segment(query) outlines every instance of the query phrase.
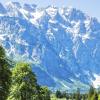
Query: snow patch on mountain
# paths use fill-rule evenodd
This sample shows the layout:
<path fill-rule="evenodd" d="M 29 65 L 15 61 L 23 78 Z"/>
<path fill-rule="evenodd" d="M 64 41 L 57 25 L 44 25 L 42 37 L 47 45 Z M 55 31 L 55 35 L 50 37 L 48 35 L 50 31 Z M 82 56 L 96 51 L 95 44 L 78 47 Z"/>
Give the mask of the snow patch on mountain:
<path fill-rule="evenodd" d="M 95 80 L 92 81 L 93 84 L 95 88 L 99 88 L 100 86 L 100 75 L 96 75 L 95 73 L 94 78 L 95 76 Z"/>

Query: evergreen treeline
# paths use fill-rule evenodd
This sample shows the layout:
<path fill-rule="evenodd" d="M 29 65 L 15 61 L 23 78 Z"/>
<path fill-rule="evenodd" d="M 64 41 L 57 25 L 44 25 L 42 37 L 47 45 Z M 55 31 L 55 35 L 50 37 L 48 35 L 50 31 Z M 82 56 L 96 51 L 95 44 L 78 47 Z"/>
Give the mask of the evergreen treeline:
<path fill-rule="evenodd" d="M 8 60 L 5 54 L 5 52 L 1 45 L 0 47 L 0 100 L 50 100 L 50 92 L 47 87 L 42 87 L 37 84 L 37 80 L 35 74 L 33 73 L 31 68 L 29 64 L 21 62 L 22 63 L 18 63 L 12 68 L 10 61 L 11 60 Z"/>
<path fill-rule="evenodd" d="M 79 87 L 76 92 L 77 93 L 67 93 L 66 91 L 64 92 L 59 91 L 61 90 L 57 90 L 55 94 L 57 98 L 61 98 L 59 99 L 64 98 L 66 98 L 66 100 L 100 100 L 99 94 L 100 96 L 100 90 L 97 90 L 91 85 L 88 93 L 81 94 L 80 91 Z"/>

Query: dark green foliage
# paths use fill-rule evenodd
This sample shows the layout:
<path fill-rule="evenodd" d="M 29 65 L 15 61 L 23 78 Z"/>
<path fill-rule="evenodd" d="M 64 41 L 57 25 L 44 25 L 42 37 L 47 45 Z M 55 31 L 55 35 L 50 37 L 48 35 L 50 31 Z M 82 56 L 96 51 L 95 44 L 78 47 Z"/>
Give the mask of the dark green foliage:
<path fill-rule="evenodd" d="M 55 95 L 56 95 L 57 98 L 64 98 L 68 98 L 68 94 L 67 95 L 66 91 L 62 91 L 62 92 L 58 90 L 57 90 Z M 66 96 L 67 96 L 67 97 L 66 97 Z"/>
<path fill-rule="evenodd" d="M 62 97 L 66 98 L 65 97 L 67 96 L 67 92 L 65 91 L 62 92 Z"/>
<path fill-rule="evenodd" d="M 97 93 L 96 89 L 92 86 L 90 86 L 90 88 L 88 96 L 88 100 L 98 100 L 98 97 L 99 93 Z"/>
<path fill-rule="evenodd" d="M 50 100 L 50 92 L 47 87 L 40 87 L 39 92 L 40 96 L 39 94 L 39 100 Z"/>
<path fill-rule="evenodd" d="M 77 92 L 75 96 L 75 100 L 81 100 L 80 89 L 78 87 Z"/>
<path fill-rule="evenodd" d="M 84 100 L 87 100 L 88 97 L 87 94 L 81 94 L 81 98 Z"/>
<path fill-rule="evenodd" d="M 9 91 L 10 81 L 11 81 L 10 78 L 11 74 L 10 69 L 10 65 L 6 56 L 5 53 L 4 48 L 3 50 L 2 46 L 0 46 L 0 100 L 6 100 L 7 96 L 9 92 L 7 91 Z"/>
<path fill-rule="evenodd" d="M 100 100 L 99 94 L 100 96 L 99 91 L 99 89 L 97 93 L 97 90 L 92 86 L 90 86 L 90 89 L 88 93 L 80 93 L 80 89 L 78 87 L 77 92 L 70 93 L 66 92 L 62 92 L 58 90 L 56 92 L 56 97 L 58 98 L 62 98 L 60 99 L 65 98 L 67 99 L 65 100 Z"/>
<path fill-rule="evenodd" d="M 97 92 L 95 92 L 92 97 L 92 100 L 98 100 L 98 96 Z"/>
<path fill-rule="evenodd" d="M 88 100 L 91 100 L 92 96 L 94 95 L 95 91 L 94 87 L 91 85 L 90 88 L 88 95 Z"/>
<path fill-rule="evenodd" d="M 58 98 L 62 98 L 63 97 L 61 91 L 57 90 L 56 93 L 56 97 Z"/>
<path fill-rule="evenodd" d="M 69 100 L 70 98 L 70 96 L 67 92 L 65 98 L 66 96 L 66 100 Z"/>
<path fill-rule="evenodd" d="M 0 46 L 0 59 L 4 59 L 6 57 L 5 52 L 5 51 L 1 45 Z"/>

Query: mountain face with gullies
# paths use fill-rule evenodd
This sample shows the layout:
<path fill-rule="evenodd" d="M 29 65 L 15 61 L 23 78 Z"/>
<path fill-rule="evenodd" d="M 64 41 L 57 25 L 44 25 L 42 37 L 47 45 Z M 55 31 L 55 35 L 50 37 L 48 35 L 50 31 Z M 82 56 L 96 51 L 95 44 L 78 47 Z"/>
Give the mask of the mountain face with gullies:
<path fill-rule="evenodd" d="M 0 3 L 0 41 L 3 46 L 6 50 L 7 55 L 12 59 L 14 60 L 21 61 L 26 61 L 32 64 L 33 73 L 34 72 L 35 72 L 38 79 L 38 82 L 42 85 L 46 85 L 50 88 L 55 90 L 56 89 L 73 89 L 78 87 L 80 88 L 82 87 L 87 88 L 89 84 L 94 84 L 97 88 L 97 85 L 100 85 L 100 81 L 97 80 L 100 79 L 100 24 L 96 18 L 89 17 L 89 16 L 79 10 L 70 7 L 62 8 L 58 8 L 53 6 L 49 6 L 44 8 L 39 8 L 34 4 L 31 5 L 27 4 L 21 5 L 20 3 L 16 2 L 10 2 L 4 5 Z"/>

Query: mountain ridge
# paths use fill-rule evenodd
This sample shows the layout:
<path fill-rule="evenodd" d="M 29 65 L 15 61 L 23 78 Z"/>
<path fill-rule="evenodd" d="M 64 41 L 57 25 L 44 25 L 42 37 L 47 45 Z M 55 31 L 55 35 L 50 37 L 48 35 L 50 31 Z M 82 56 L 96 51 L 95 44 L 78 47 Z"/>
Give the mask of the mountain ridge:
<path fill-rule="evenodd" d="M 86 87 L 90 84 L 96 80 L 95 74 L 96 75 L 100 76 L 100 53 L 99 55 L 100 49 L 100 24 L 97 20 L 96 18 L 92 18 L 85 14 L 79 10 L 77 10 L 74 8 L 58 8 L 53 6 L 49 6 L 45 8 L 41 9 L 37 8 L 37 6 L 36 5 L 30 6 L 26 3 L 24 7 L 23 6 L 16 2 L 10 2 L 4 7 L 0 4 L 0 8 L 5 9 L 5 12 L 0 12 L 0 40 L 3 45 L 5 48 L 8 55 L 12 57 L 12 59 L 24 60 L 32 63 L 33 68 L 32 66 L 34 72 L 36 73 L 38 80 L 40 84 L 49 86 L 51 89 L 55 89 L 62 88 L 71 89 L 70 87 L 76 88 L 79 87 Z"/>

